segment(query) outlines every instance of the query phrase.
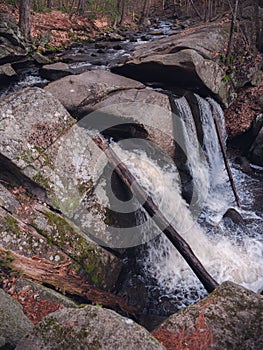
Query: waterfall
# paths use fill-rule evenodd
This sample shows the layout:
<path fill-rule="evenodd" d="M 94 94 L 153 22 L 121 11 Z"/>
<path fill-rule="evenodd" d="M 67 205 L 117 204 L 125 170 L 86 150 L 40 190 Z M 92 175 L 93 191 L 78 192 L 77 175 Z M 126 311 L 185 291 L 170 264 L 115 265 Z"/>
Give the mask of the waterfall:
<path fill-rule="evenodd" d="M 198 197 L 199 197 L 198 201 L 202 203 L 206 198 L 208 194 L 208 187 L 209 177 L 207 165 L 205 158 L 200 145 L 198 141 L 197 133 L 195 124 L 191 109 L 185 97 L 184 97 L 174 99 L 174 102 L 180 115 L 179 119 L 181 122 L 181 128 L 183 133 L 184 143 L 184 151 L 187 158 L 187 165 L 190 171 L 193 178 L 194 189 L 197 189 Z"/>
<path fill-rule="evenodd" d="M 132 173 L 157 204 L 170 222 L 189 244 L 196 255 L 210 274 L 220 283 L 226 280 L 230 280 L 255 291 L 261 290 L 263 286 L 263 242 L 256 236 L 250 237 L 243 231 L 231 232 L 231 238 L 223 226 L 215 226 L 215 230 L 206 230 L 205 226 L 201 227 L 193 217 L 188 205 L 182 198 L 178 171 L 173 163 L 163 169 L 143 151 L 125 150 L 115 143 L 114 149 L 119 156 L 126 164 Z M 222 120 L 222 113 L 220 108 L 212 99 L 206 100 L 196 96 L 199 105 L 201 121 L 204 132 L 204 149 L 207 158 L 202 157 L 197 139 L 194 121 L 190 108 L 185 98 L 175 99 L 182 121 L 189 167 L 199 192 L 206 191 L 202 196 L 206 200 L 204 211 L 211 208 L 213 202 L 213 210 L 220 212 L 228 207 L 228 200 L 224 200 L 223 196 L 231 191 L 226 178 L 211 112 L 210 103 L 215 105 L 218 115 Z M 203 297 L 206 293 L 201 284 L 183 259 L 169 241 L 159 230 L 145 212 L 147 219 L 140 227 L 142 234 L 152 237 L 159 235 L 157 239 L 149 241 L 142 263 L 147 274 L 156 281 L 163 294 L 173 298 L 178 308 L 185 306 Z M 223 119 L 220 123 L 224 136 Z M 207 181 L 210 187 L 206 190 Z"/>

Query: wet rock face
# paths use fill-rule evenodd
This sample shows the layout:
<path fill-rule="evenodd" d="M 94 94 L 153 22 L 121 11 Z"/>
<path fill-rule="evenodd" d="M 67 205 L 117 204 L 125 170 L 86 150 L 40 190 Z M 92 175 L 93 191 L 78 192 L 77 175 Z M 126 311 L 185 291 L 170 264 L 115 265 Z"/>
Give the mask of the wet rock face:
<path fill-rule="evenodd" d="M 231 282 L 224 282 L 212 293 L 202 301 L 183 310 L 171 316 L 158 327 L 153 333 L 168 349 L 173 349 L 173 344 L 183 344 L 186 342 L 190 344 L 194 342 L 198 348 L 214 349 L 245 350 L 249 349 L 258 350 L 262 349 L 263 343 L 262 326 L 263 328 L 263 298 L 259 295 Z"/>
<path fill-rule="evenodd" d="M 254 163 L 260 166 L 263 166 L 263 127 L 261 127 L 261 129 L 258 134 L 254 142 L 251 147 L 249 152 L 250 160 Z"/>
<path fill-rule="evenodd" d="M 124 349 L 131 350 L 137 349 L 148 350 L 166 350 L 163 346 L 143 328 L 130 319 L 122 317 L 113 311 L 94 306 L 86 306 L 85 308 L 79 309 L 66 309 L 60 310 L 48 316 L 33 329 L 19 344 L 15 350 L 38 350 L 42 349 L 51 350 L 71 348 L 73 349 L 108 350 L 116 349 L 120 350 Z"/>
<path fill-rule="evenodd" d="M 32 330 L 33 324 L 29 320 L 24 314 L 21 306 L 18 302 L 13 299 L 0 288 L 0 345 L 1 349 L 14 349 L 17 344 L 23 336 Z"/>

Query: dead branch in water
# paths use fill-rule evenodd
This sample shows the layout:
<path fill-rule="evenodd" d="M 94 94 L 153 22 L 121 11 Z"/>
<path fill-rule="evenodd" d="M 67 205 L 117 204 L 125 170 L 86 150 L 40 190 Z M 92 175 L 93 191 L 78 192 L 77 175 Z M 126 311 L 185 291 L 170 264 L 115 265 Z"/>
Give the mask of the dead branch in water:
<path fill-rule="evenodd" d="M 210 293 L 218 286 L 218 284 L 206 270 L 193 252 L 191 248 L 188 244 L 179 234 L 172 225 L 171 225 L 150 196 L 145 192 L 125 165 L 111 148 L 106 140 L 100 135 L 93 136 L 93 140 L 96 144 L 105 154 L 112 165 L 113 165 L 116 172 L 122 181 L 134 195 L 157 225 L 166 236 L 172 243 L 183 257 L 196 275 L 205 288 Z"/>

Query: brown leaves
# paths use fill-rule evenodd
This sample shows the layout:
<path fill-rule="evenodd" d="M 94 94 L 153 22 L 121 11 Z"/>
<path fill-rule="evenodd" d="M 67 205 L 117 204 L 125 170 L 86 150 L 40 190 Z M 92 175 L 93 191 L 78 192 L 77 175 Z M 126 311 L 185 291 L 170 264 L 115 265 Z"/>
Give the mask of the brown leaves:
<path fill-rule="evenodd" d="M 207 350 L 213 343 L 213 337 L 212 332 L 206 322 L 203 310 L 202 312 L 201 310 L 194 326 L 193 330 L 182 328 L 179 333 L 175 334 L 170 331 L 166 329 L 161 327 L 151 333 L 166 347 L 167 350 Z"/>
<path fill-rule="evenodd" d="M 239 91 L 236 100 L 232 104 L 225 112 L 225 116 L 226 126 L 227 132 L 230 138 L 238 135 L 244 132 L 250 128 L 252 122 L 261 110 L 257 103 L 257 99 L 263 94 L 263 73 L 260 85 L 257 87 L 245 87 Z"/>
<path fill-rule="evenodd" d="M 38 291 L 34 291 L 28 286 L 23 287 L 21 290 L 16 290 L 15 284 L 6 289 L 6 292 L 19 302 L 23 306 L 23 311 L 28 318 L 35 324 L 41 321 L 44 317 L 50 313 L 55 311 L 61 308 L 61 305 L 58 303 L 49 301 L 41 297 L 41 295 Z"/>

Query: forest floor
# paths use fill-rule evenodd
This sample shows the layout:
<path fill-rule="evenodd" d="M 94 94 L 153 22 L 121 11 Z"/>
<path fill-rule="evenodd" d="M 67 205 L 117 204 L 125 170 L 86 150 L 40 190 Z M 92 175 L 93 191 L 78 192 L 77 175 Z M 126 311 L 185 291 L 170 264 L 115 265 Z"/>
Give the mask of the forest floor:
<path fill-rule="evenodd" d="M 44 12 L 36 12 L 32 11 L 31 16 L 31 36 L 35 45 L 42 51 L 45 51 L 45 45 L 49 50 L 51 47 L 56 48 L 64 48 L 71 43 L 76 41 L 85 40 L 95 37 L 103 33 L 107 29 L 109 25 L 106 18 L 101 17 L 100 20 L 94 20 L 89 18 L 88 13 L 84 16 L 74 14 L 70 16 L 68 13 L 56 10 Z M 6 12 L 18 22 L 18 8 L 13 5 L 7 5 L 0 2 L 0 12 Z"/>

